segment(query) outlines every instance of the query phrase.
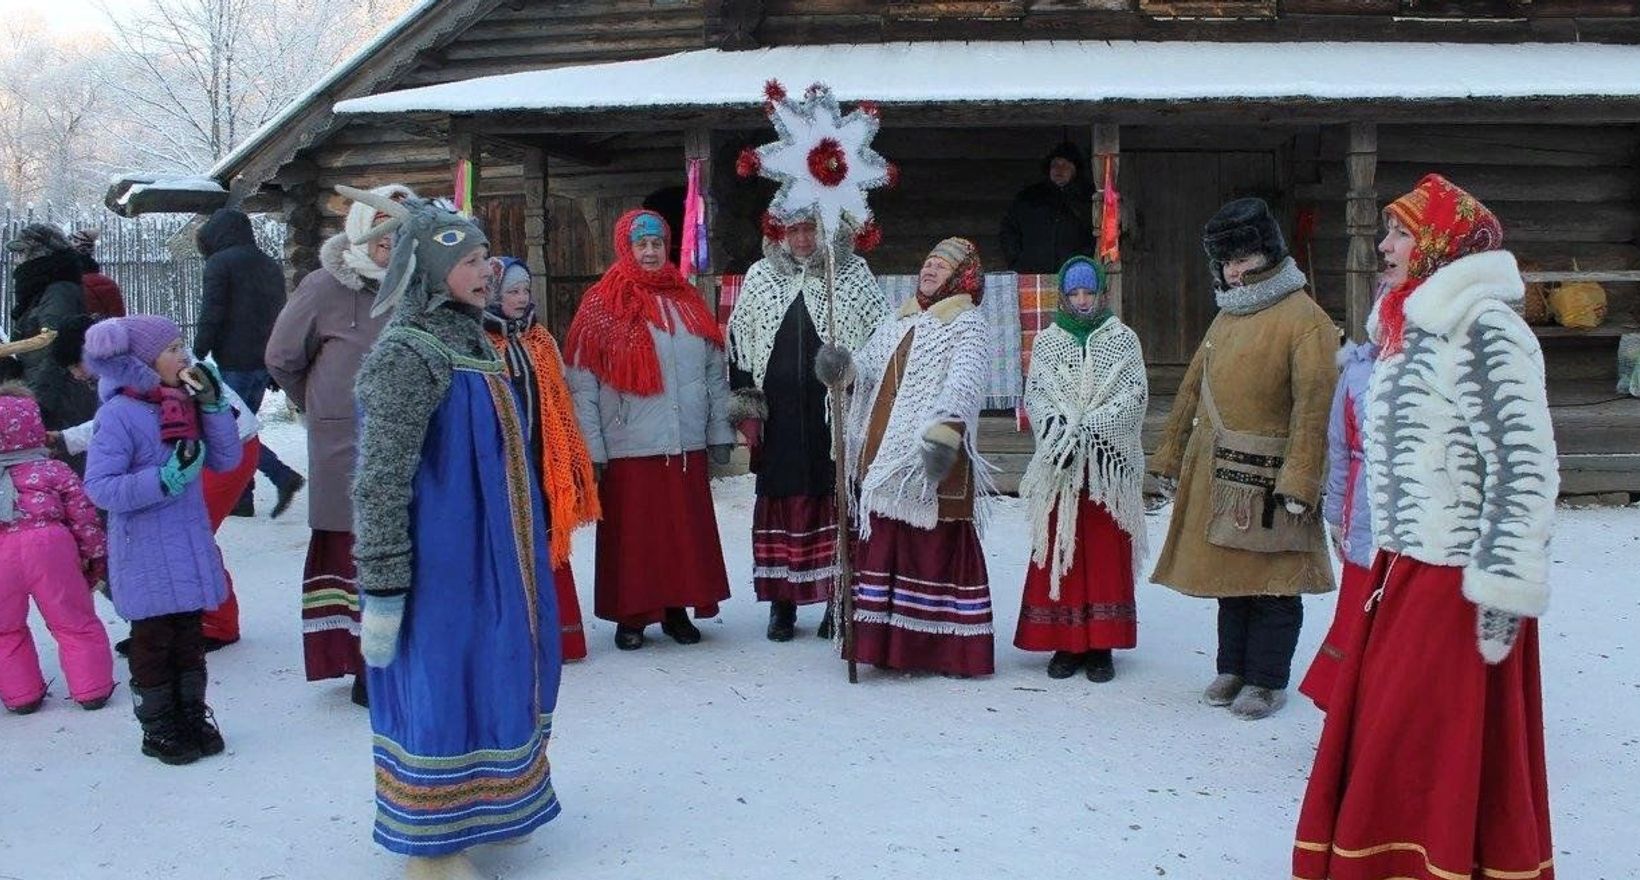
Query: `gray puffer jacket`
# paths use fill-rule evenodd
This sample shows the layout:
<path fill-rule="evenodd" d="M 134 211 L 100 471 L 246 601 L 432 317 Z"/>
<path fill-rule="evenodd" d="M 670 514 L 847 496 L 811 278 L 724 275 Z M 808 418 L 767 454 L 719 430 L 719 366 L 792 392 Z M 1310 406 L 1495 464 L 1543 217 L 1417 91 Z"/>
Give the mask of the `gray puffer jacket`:
<path fill-rule="evenodd" d="M 724 351 L 684 329 L 674 308 L 666 306 L 669 329 L 649 327 L 662 370 L 664 390 L 660 395 L 641 397 L 625 394 L 602 384 L 591 371 L 571 366 L 566 373 L 582 432 L 593 462 L 603 464 L 613 459 L 678 454 L 736 442 L 728 416 L 730 395 Z"/>

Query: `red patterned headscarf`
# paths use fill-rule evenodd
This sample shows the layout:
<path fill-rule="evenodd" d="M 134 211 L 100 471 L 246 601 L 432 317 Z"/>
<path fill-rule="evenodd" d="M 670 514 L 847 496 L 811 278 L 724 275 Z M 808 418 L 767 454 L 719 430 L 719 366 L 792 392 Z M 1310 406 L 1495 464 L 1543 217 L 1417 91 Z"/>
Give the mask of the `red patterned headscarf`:
<path fill-rule="evenodd" d="M 641 268 L 633 252 L 633 225 L 658 229 L 669 242 L 670 231 L 663 218 L 651 211 L 636 209 L 623 214 L 614 225 L 615 262 L 587 292 L 567 333 L 563 353 L 568 364 L 590 370 L 601 382 L 629 395 L 654 396 L 664 391 L 660 363 L 648 328 L 664 326 L 663 300 L 673 306 L 687 332 L 701 337 L 720 349 L 724 344 L 722 331 L 701 295 L 670 261 L 654 272 Z"/>
<path fill-rule="evenodd" d="M 1405 305 L 1411 294 L 1439 269 L 1466 256 L 1501 249 L 1504 233 L 1496 216 L 1477 199 L 1438 174 L 1428 174 L 1408 193 L 1391 203 L 1385 210 L 1386 217 L 1394 217 L 1412 234 L 1414 243 L 1405 281 L 1385 295 L 1379 307 L 1380 357 L 1386 357 L 1404 349 Z"/>
<path fill-rule="evenodd" d="M 931 295 L 924 295 L 919 290 L 917 297 L 920 307 L 925 310 L 940 301 L 957 294 L 968 294 L 976 306 L 982 302 L 984 291 L 983 270 L 975 243 L 966 239 L 952 237 L 939 242 L 929 254 L 930 258 L 938 258 L 952 267 L 953 273 L 945 285 Z"/>

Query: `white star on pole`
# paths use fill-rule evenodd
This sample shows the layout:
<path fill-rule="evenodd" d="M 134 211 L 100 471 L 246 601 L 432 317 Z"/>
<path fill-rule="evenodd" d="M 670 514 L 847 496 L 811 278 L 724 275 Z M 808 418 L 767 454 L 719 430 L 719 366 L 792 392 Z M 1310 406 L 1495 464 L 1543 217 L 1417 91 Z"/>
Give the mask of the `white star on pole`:
<path fill-rule="evenodd" d="M 843 116 L 834 96 L 827 87 L 816 83 L 797 101 L 779 92 L 778 84 L 771 83 L 771 120 L 780 139 L 758 148 L 759 173 L 781 185 L 770 205 L 770 214 L 786 225 L 804 219 L 813 219 L 829 234 L 845 223 L 858 230 L 872 219 L 866 192 L 892 183 L 891 165 L 870 147 L 880 125 L 875 115 L 859 108 Z"/>

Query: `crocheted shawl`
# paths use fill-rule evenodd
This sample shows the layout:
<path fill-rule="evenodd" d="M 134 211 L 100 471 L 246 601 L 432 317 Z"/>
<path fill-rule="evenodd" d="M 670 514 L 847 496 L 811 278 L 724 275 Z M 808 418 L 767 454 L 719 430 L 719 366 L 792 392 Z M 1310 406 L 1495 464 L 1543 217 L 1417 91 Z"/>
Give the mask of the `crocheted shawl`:
<path fill-rule="evenodd" d="M 979 415 L 986 388 L 990 351 L 985 319 L 968 296 L 946 298 L 928 310 L 919 309 L 916 298 L 908 300 L 895 319 L 884 322 L 855 357 L 857 375 L 849 404 L 847 447 L 850 480 L 858 483 L 858 516 L 863 537 L 869 537 L 870 514 L 877 514 L 924 529 L 932 529 L 938 522 L 938 485 L 928 480 L 921 461 L 922 437 L 936 423 L 963 423 L 964 442 L 975 482 L 975 526 L 983 532 L 988 512 L 987 496 L 994 493 L 988 465 L 977 450 Z M 893 357 L 907 334 L 915 334 L 876 456 L 865 474 L 859 474 L 859 464 L 876 399 Z"/>
<path fill-rule="evenodd" d="M 831 339 L 825 288 L 823 251 L 818 250 L 805 261 L 795 259 L 785 243 L 764 239 L 764 257 L 749 269 L 728 323 L 728 358 L 733 365 L 751 374 L 756 387 L 762 388 L 776 336 L 794 300 L 801 293 L 811 321 L 823 341 L 858 350 L 889 312 L 885 296 L 864 260 L 841 246 L 837 246 L 835 289 L 838 339 Z"/>
<path fill-rule="evenodd" d="M 1148 403 L 1147 377 L 1137 334 L 1113 316 L 1088 336 L 1085 347 L 1070 333 L 1056 324 L 1040 332 L 1034 342 L 1024 401 L 1037 439 L 1036 450 L 1021 482 L 1020 495 L 1028 500 L 1032 536 L 1032 563 L 1050 568 L 1050 599 L 1058 601 L 1060 582 L 1075 560 L 1078 508 L 1083 494 L 1104 505 L 1131 540 L 1136 571 L 1147 553 L 1142 490 L 1145 462 L 1140 434 Z M 1069 461 L 1063 469 L 1057 464 L 1069 449 Z M 1055 523 L 1054 535 L 1048 534 L 1051 517 Z"/>
<path fill-rule="evenodd" d="M 654 214 L 640 209 L 624 213 L 614 226 L 614 246 L 618 257 L 599 281 L 589 288 L 567 334 L 563 351 L 568 363 L 589 370 L 599 381 L 622 393 L 645 397 L 662 394 L 664 381 L 649 326 L 665 328 L 667 317 L 661 301 L 671 302 L 687 331 L 722 349 L 724 344 L 722 331 L 702 297 L 671 262 L 651 272 L 638 265 L 629 237 L 633 222 L 642 214 Z"/>
<path fill-rule="evenodd" d="M 490 341 L 512 373 L 520 367 L 519 360 L 525 361 L 532 374 L 537 411 L 526 415 L 539 429 L 541 440 L 541 472 L 550 522 L 550 560 L 555 569 L 569 562 L 572 533 L 577 527 L 600 519 L 601 511 L 593 465 L 578 424 L 573 403 L 564 375 L 559 350 L 550 333 L 537 322 L 496 321 L 487 313 L 486 328 Z"/>

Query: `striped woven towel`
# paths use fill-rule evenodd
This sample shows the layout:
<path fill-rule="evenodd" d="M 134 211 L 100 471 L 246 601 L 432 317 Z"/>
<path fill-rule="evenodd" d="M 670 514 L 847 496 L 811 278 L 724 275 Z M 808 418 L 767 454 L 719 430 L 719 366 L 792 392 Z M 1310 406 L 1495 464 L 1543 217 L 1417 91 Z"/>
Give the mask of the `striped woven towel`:
<path fill-rule="evenodd" d="M 1020 362 L 1020 323 L 1017 275 L 1011 272 L 986 274 L 981 310 L 986 319 L 991 349 L 991 364 L 984 407 L 988 409 L 1014 409 L 1022 399 L 1023 380 L 1018 366 Z M 916 292 L 917 277 L 905 275 L 879 275 L 878 280 L 891 309 L 896 310 Z"/>
<path fill-rule="evenodd" d="M 1018 275 L 1019 318 L 1021 346 L 1020 373 L 1022 377 L 1028 375 L 1033 344 L 1037 334 L 1053 323 L 1058 307 L 1059 292 L 1057 275 Z M 1016 423 L 1019 430 L 1024 430 L 1027 421 L 1022 400 L 1016 408 Z"/>

